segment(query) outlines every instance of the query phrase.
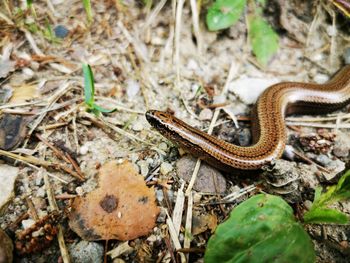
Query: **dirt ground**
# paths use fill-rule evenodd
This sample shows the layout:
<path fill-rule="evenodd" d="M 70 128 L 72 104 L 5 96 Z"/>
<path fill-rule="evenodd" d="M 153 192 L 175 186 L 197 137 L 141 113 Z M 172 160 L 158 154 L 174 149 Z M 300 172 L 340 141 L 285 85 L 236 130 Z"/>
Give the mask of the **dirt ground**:
<path fill-rule="evenodd" d="M 263 192 L 279 195 L 289 202 L 297 215 L 309 208 L 317 186 L 334 185 L 349 166 L 349 121 L 348 108 L 328 115 L 287 117 L 289 152 L 271 168 L 249 174 L 235 173 L 223 173 L 203 163 L 192 191 L 188 187 L 196 160 L 186 157 L 184 153 L 150 126 L 145 117 L 145 112 L 150 109 L 163 110 L 206 132 L 218 112 L 213 134 L 225 140 L 245 146 L 251 143 L 249 114 L 252 104 L 264 88 L 281 81 L 309 82 L 324 83 L 350 59 L 350 20 L 328 1 L 269 0 L 263 14 L 279 35 L 280 49 L 265 68 L 261 67 L 251 52 L 244 15 L 232 28 L 217 32 L 209 32 L 205 25 L 205 13 L 209 3 L 203 1 L 198 22 L 194 17 L 190 2 L 180 3 L 163 1 L 155 2 L 150 7 L 141 2 L 127 1 L 92 1 L 92 19 L 89 23 L 82 1 L 66 1 L 60 0 L 34 1 L 32 8 L 25 8 L 25 1 L 3 1 L 0 5 L 0 42 L 1 52 L 0 73 L 1 121 L 0 126 L 1 170 L 5 176 L 9 172 L 15 174 L 14 190 L 10 183 L 0 184 L 4 192 L 9 191 L 12 196 L 6 207 L 1 209 L 0 226 L 15 243 L 14 262 L 64 262 L 70 257 L 72 262 L 182 262 L 181 253 L 191 262 L 202 262 L 206 243 L 218 224 L 224 221 L 234 207 L 251 196 Z M 69 215 L 74 198 L 85 196 L 97 187 L 99 172 L 109 160 L 120 162 L 129 161 L 151 191 L 160 212 L 147 234 L 129 241 L 109 240 L 84 241 L 71 227 Z M 305 225 L 314 243 L 318 262 L 348 262 L 350 231 L 349 225 Z M 114 112 L 97 116 L 88 111 L 84 103 L 84 80 L 82 70 L 82 63 L 89 63 L 94 74 L 96 104 Z M 33 225 L 38 231 L 41 218 L 46 232 L 19 240 L 18 235 Z M 350 203 L 346 201 L 335 204 L 336 208 L 350 215 Z M 189 213 L 192 217 L 192 231 L 187 234 L 188 227 Z M 177 232 L 177 237 L 172 236 L 172 226 Z M 58 215 L 50 212 L 58 208 Z M 134 210 L 135 218 L 141 212 Z"/>

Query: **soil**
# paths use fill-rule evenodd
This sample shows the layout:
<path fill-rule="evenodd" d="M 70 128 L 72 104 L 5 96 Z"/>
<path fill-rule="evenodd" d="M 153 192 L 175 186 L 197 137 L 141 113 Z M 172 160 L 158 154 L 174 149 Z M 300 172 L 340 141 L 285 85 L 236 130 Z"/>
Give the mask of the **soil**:
<path fill-rule="evenodd" d="M 205 25 L 205 14 L 209 3 L 202 3 L 199 19 L 199 36 L 194 28 L 190 3 L 186 2 L 182 8 L 175 9 L 175 5 L 165 1 L 145 4 L 137 1 L 92 1 L 92 22 L 88 20 L 82 1 L 34 1 L 31 8 L 25 7 L 25 1 L 4 1 L 0 5 L 0 36 L 1 58 L 0 65 L 1 129 L 0 133 L 1 165 L 17 166 L 19 170 L 11 201 L 0 216 L 0 227 L 14 240 L 27 224 L 37 222 L 44 217 L 52 229 L 44 234 L 51 240 L 45 248 L 41 248 L 39 239 L 33 239 L 30 250 L 15 249 L 14 262 L 64 262 L 67 257 L 64 253 L 71 254 L 72 262 L 91 262 L 79 258 L 77 244 L 85 247 L 95 244 L 97 256 L 101 262 L 161 262 L 182 261 L 170 232 L 167 218 L 177 222 L 171 211 L 180 211 L 178 242 L 184 248 L 186 212 L 192 206 L 195 233 L 188 251 L 189 262 L 202 262 L 206 243 L 217 225 L 225 220 L 233 208 L 254 194 L 265 192 L 282 196 L 294 208 L 296 215 L 306 211 L 313 199 L 315 187 L 334 185 L 349 166 L 349 154 L 350 144 L 348 107 L 332 114 L 319 116 L 292 116 L 287 118 L 289 148 L 282 160 L 260 172 L 244 173 L 224 173 L 220 180 L 220 192 L 216 188 L 211 176 L 204 177 L 191 193 L 193 202 L 189 205 L 187 196 L 183 198 L 182 208 L 178 205 L 188 186 L 188 177 L 177 173 L 176 164 L 183 154 L 173 143 L 168 141 L 149 125 L 144 114 L 149 109 L 165 110 L 195 127 L 207 131 L 217 104 L 222 107 L 214 131 L 215 135 L 227 141 L 245 146 L 251 142 L 249 114 L 252 102 L 268 83 L 286 81 L 324 83 L 350 58 L 350 19 L 328 1 L 269 1 L 263 14 L 279 35 L 280 48 L 265 68 L 259 65 L 251 50 L 244 16 L 231 28 L 217 32 L 209 32 Z M 68 226 L 68 214 L 73 198 L 84 196 L 96 188 L 96 177 L 101 166 L 111 160 L 129 160 L 144 178 L 148 186 L 154 189 L 160 211 L 156 224 L 151 233 L 125 243 L 117 240 L 79 243 L 84 241 Z M 350 231 L 349 225 L 305 225 L 314 243 L 318 262 L 348 262 Z M 115 111 L 97 116 L 84 104 L 84 81 L 81 63 L 88 63 L 93 71 L 95 87 L 95 104 Z M 350 201 L 343 201 L 334 205 L 337 209 L 350 215 Z M 127 248 L 113 259 L 105 252 L 122 246 Z M 56 200 L 60 217 L 52 219 L 51 211 L 56 208 L 49 196 Z M 56 238 L 60 228 L 62 232 L 61 240 L 68 249 L 62 250 Z"/>

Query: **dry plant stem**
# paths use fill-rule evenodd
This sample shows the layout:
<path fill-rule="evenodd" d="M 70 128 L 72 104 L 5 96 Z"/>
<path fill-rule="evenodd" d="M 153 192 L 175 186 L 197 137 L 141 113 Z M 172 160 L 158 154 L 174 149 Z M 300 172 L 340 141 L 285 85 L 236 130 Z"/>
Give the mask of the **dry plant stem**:
<path fill-rule="evenodd" d="M 131 49 L 131 46 L 128 46 L 128 54 L 133 67 L 135 71 L 140 84 L 141 90 L 142 95 L 147 109 L 149 108 L 149 103 L 147 97 L 145 86 L 142 80 L 141 74 L 141 70 L 140 69 L 136 63 L 134 56 Z"/>
<path fill-rule="evenodd" d="M 315 127 L 324 128 L 336 129 L 337 128 L 350 129 L 350 124 L 345 124 L 347 123 L 336 125 L 338 124 L 331 124 L 319 123 L 301 122 L 286 122 L 286 125 L 297 126 Z"/>
<path fill-rule="evenodd" d="M 28 208 L 30 216 L 36 221 L 40 220 L 39 219 L 39 217 L 36 210 L 34 205 L 31 199 L 30 199 L 26 196 L 25 198 Z"/>
<path fill-rule="evenodd" d="M 155 7 L 152 11 L 147 18 L 145 23 L 142 28 L 140 32 L 145 32 L 149 26 L 150 26 L 161 10 L 164 6 L 166 4 L 167 0 L 161 0 Z"/>
<path fill-rule="evenodd" d="M 311 122 L 324 121 L 328 121 L 342 119 L 349 119 L 350 117 L 350 113 L 341 114 L 337 113 L 338 114 L 330 114 L 326 117 L 290 117 L 286 118 L 286 121 L 291 122 Z"/>
<path fill-rule="evenodd" d="M 63 122 L 59 123 L 51 124 L 43 126 L 40 126 L 36 129 L 39 131 L 44 131 L 48 130 L 55 129 L 66 126 L 70 123 L 67 122 Z"/>
<path fill-rule="evenodd" d="M 179 235 L 181 226 L 183 211 L 184 204 L 185 198 L 183 191 L 184 187 L 184 183 L 183 183 L 180 188 L 177 192 L 177 196 L 175 206 L 172 215 L 172 219 L 177 236 Z"/>
<path fill-rule="evenodd" d="M 95 98 L 98 102 L 99 100 L 109 102 L 107 103 L 111 104 L 111 107 L 117 109 L 117 111 L 124 111 L 129 113 L 133 113 L 143 115 L 146 113 L 143 111 L 136 110 L 130 109 L 125 106 L 120 104 L 118 101 L 111 98 L 103 97 L 99 96 L 95 96 Z"/>
<path fill-rule="evenodd" d="M 192 218 L 193 200 L 193 193 L 191 192 L 188 196 L 187 209 L 185 226 L 184 245 L 184 249 L 190 249 L 192 230 Z M 188 262 L 189 255 L 186 255 L 186 258 Z"/>
<path fill-rule="evenodd" d="M 0 155 L 2 155 L 13 159 L 17 161 L 21 161 L 33 164 L 42 166 L 46 168 L 52 168 L 58 170 L 62 170 L 66 172 L 76 178 L 80 181 L 84 181 L 83 180 L 78 174 L 67 167 L 64 166 L 60 164 L 44 161 L 31 156 L 23 156 L 15 154 L 2 150 L 0 150 Z"/>
<path fill-rule="evenodd" d="M 300 158 L 302 160 L 310 164 L 312 164 L 316 165 L 316 166 L 320 171 L 330 174 L 331 172 L 327 169 L 314 162 L 314 161 L 310 159 L 300 152 L 296 151 L 298 150 L 293 149 L 294 154 Z"/>
<path fill-rule="evenodd" d="M 69 254 L 64 240 L 63 229 L 61 225 L 62 224 L 58 224 L 58 241 L 61 253 L 62 259 L 64 263 L 69 263 L 71 262 Z M 50 206 L 52 210 L 57 210 L 58 212 L 58 207 L 52 189 L 49 179 L 48 175 L 45 172 L 44 174 L 44 178 L 45 186 L 49 203 Z"/>
<path fill-rule="evenodd" d="M 166 224 L 167 222 L 169 232 L 173 243 L 176 250 L 180 249 L 182 248 L 180 242 L 176 233 L 176 231 L 173 223 L 170 216 L 169 215 L 167 210 L 165 210 L 167 215 Z M 183 253 L 178 253 L 180 254 L 181 262 L 186 262 L 186 259 Z"/>
<path fill-rule="evenodd" d="M 44 138 L 38 134 L 36 134 L 36 137 L 41 141 L 48 147 L 60 158 L 68 163 L 71 163 L 77 173 L 81 179 L 81 180 L 85 180 L 84 176 L 79 166 L 76 162 L 68 153 L 64 153 L 60 150 L 51 144 Z"/>
<path fill-rule="evenodd" d="M 199 14 L 196 0 L 190 0 L 191 10 L 192 14 L 192 18 L 193 28 L 194 34 L 196 38 L 198 55 L 201 56 L 203 48 L 203 43 L 201 34 L 200 30 L 199 21 Z"/>
<path fill-rule="evenodd" d="M 176 87 L 179 88 L 180 86 L 180 44 L 181 30 L 182 18 L 182 14 L 184 2 L 184 0 L 176 0 L 177 5 L 176 8 L 176 12 L 175 31 L 175 51 L 174 58 L 176 69 Z"/>

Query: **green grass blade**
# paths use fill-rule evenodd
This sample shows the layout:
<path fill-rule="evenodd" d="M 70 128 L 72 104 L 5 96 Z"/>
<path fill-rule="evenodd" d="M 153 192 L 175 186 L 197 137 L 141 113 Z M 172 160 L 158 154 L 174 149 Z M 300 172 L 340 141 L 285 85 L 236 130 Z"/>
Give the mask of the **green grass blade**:
<path fill-rule="evenodd" d="M 91 1 L 89 0 L 83 0 L 83 4 L 87 17 L 89 23 L 91 23 L 93 20 L 92 9 L 91 5 Z"/>
<path fill-rule="evenodd" d="M 84 91 L 85 103 L 89 108 L 93 108 L 94 104 L 94 91 L 95 93 L 94 84 L 94 79 L 92 71 L 90 65 L 86 64 L 83 64 L 83 68 L 84 84 Z"/>

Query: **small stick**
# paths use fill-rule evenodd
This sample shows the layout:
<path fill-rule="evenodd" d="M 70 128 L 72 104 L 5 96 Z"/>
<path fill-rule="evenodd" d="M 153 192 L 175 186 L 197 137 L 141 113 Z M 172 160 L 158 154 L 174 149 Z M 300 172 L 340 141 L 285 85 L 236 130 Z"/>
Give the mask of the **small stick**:
<path fill-rule="evenodd" d="M 71 163 L 77 173 L 83 180 L 85 179 L 78 164 L 76 162 L 67 152 L 64 153 L 53 145 L 51 144 L 44 138 L 37 133 L 36 136 L 36 137 L 52 150 L 57 156 L 68 163 Z"/>
<path fill-rule="evenodd" d="M 58 241 L 61 253 L 62 258 L 64 263 L 69 263 L 71 262 L 70 258 L 69 253 L 64 240 L 63 229 L 61 225 L 62 224 L 58 224 Z M 49 179 L 48 175 L 45 172 L 44 174 L 44 178 L 45 186 L 50 207 L 53 209 L 51 210 L 57 210 L 58 212 L 58 207 L 52 189 Z"/>

